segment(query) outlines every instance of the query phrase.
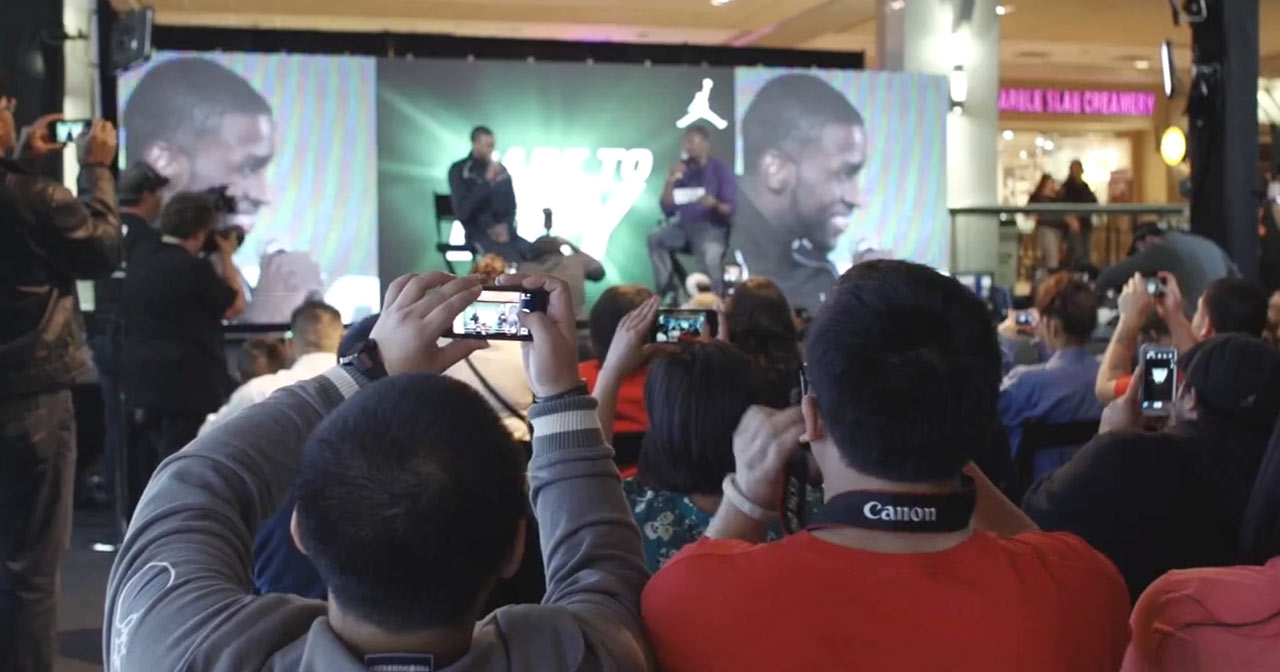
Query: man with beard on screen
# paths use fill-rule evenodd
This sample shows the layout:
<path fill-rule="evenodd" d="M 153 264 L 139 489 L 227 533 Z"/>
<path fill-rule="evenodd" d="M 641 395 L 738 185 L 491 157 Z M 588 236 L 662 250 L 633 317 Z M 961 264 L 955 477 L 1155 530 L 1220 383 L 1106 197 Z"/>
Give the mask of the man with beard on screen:
<path fill-rule="evenodd" d="M 193 56 L 164 61 L 145 73 L 130 96 L 123 111 L 128 161 L 144 161 L 169 180 L 165 194 L 225 187 L 237 210 L 226 216 L 225 225 L 241 227 L 247 235 L 256 225 L 259 211 L 270 202 L 265 172 L 274 155 L 276 130 L 270 103 L 241 76 L 213 61 Z M 319 267 L 306 250 L 273 253 L 262 257 L 258 282 L 251 290 L 247 282 L 243 283 L 250 302 L 240 321 L 252 323 L 289 322 L 292 310 L 309 298 L 321 296 L 325 290 Z"/>
<path fill-rule="evenodd" d="M 817 312 L 837 277 L 837 270 L 827 257 L 842 233 L 848 228 L 855 208 L 860 204 L 859 176 L 866 161 L 867 138 L 863 117 L 844 95 L 818 77 L 805 74 L 788 74 L 769 80 L 750 103 L 741 122 L 745 174 L 739 182 L 739 200 L 730 243 L 734 258 L 749 275 L 771 277 L 780 287 L 793 307 Z"/>

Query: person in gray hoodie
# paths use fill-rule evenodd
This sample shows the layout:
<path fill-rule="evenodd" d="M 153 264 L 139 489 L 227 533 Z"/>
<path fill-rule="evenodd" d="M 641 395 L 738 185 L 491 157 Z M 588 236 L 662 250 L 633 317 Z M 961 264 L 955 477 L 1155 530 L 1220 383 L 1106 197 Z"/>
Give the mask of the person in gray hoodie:
<path fill-rule="evenodd" d="M 161 465 L 143 497 L 110 575 L 104 623 L 104 658 L 107 672 L 142 670 L 227 671 L 255 670 L 398 671 L 648 670 L 649 660 L 639 616 L 639 594 L 648 577 L 640 540 L 595 414 L 595 404 L 578 375 L 572 299 L 564 282 L 547 276 L 505 276 L 501 282 L 549 292 L 547 312 L 521 314 L 534 339 L 525 346 L 527 375 L 536 399 L 530 414 L 535 433 L 527 477 L 546 567 L 547 589 L 543 604 L 508 606 L 484 616 L 480 607 L 498 579 L 516 571 L 524 544 L 524 463 L 491 407 L 465 384 L 437 375 L 485 343 L 460 339 L 438 347 L 457 314 L 480 295 L 480 280 L 433 273 L 397 278 L 388 289 L 383 311 L 365 347 L 322 375 L 286 388 L 201 436 Z M 328 603 L 279 594 L 253 595 L 250 567 L 254 529 L 284 502 L 295 482 L 298 500 L 291 523 L 295 542 L 312 559 L 330 591 Z"/>

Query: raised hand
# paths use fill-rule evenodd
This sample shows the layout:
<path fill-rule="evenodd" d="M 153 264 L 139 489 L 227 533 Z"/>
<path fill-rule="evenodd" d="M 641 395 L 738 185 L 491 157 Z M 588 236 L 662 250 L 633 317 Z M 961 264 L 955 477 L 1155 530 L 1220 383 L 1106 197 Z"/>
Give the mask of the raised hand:
<path fill-rule="evenodd" d="M 620 377 L 625 377 L 644 363 L 649 353 L 646 345 L 653 330 L 659 306 L 659 297 L 654 295 L 629 312 L 619 323 L 605 359 L 602 365 L 602 375 L 605 370 Z"/>
<path fill-rule="evenodd" d="M 743 493 L 756 505 L 773 509 L 780 500 L 785 466 L 789 458 L 799 449 L 804 430 L 804 423 L 801 409 L 797 406 L 779 410 L 761 406 L 752 406 L 746 411 L 733 434 L 733 448 L 736 464 L 736 480 Z"/>
<path fill-rule="evenodd" d="M 442 346 L 438 342 L 448 332 L 457 315 L 481 295 L 482 281 L 475 277 L 457 277 L 441 272 L 401 275 L 389 285 L 384 302 L 384 308 L 370 335 L 376 343 L 384 365 L 389 375 L 412 372 L 441 373 L 474 351 L 488 347 L 488 342 L 472 339 L 459 339 Z"/>
<path fill-rule="evenodd" d="M 533 340 L 523 345 L 523 356 L 530 389 L 536 397 L 547 397 L 567 392 L 581 383 L 577 367 L 577 340 L 576 317 L 569 288 L 564 281 L 548 275 L 536 274 L 514 274 L 498 277 L 498 284 L 507 287 L 522 287 L 527 290 L 544 291 L 548 293 L 547 309 L 545 313 L 539 312 L 520 313 L 520 323 L 530 331 Z"/>

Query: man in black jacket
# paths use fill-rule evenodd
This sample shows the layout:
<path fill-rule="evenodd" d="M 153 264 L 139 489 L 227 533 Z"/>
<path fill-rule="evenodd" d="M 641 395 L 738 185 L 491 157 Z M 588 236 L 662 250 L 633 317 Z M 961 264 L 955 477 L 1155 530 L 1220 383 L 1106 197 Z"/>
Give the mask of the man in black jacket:
<path fill-rule="evenodd" d="M 16 161 L 0 160 L 0 669 L 9 672 L 47 672 L 52 670 L 55 652 L 56 605 L 59 564 L 70 534 L 75 458 L 74 415 L 69 384 L 90 365 L 74 280 L 107 277 L 120 265 L 121 227 L 115 210 L 115 183 L 108 167 L 115 156 L 117 140 L 113 125 L 97 120 L 79 142 L 79 200 L 60 184 L 34 175 Z M 52 142 L 46 125 L 58 115 L 38 119 L 23 142 L 19 157 L 35 159 L 60 151 L 63 145 Z M 18 147 L 13 114 L 15 103 L 0 86 L 0 157 Z"/>
<path fill-rule="evenodd" d="M 483 126 L 477 126 L 471 133 L 472 150 L 468 156 L 452 164 L 448 175 L 455 217 L 463 224 L 467 243 L 477 248 L 480 255 L 491 253 L 500 255 L 508 262 L 518 262 L 528 258 L 531 244 L 517 235 L 515 229 L 516 202 L 510 175 L 502 165 L 492 159 L 495 143 L 492 131 Z"/>

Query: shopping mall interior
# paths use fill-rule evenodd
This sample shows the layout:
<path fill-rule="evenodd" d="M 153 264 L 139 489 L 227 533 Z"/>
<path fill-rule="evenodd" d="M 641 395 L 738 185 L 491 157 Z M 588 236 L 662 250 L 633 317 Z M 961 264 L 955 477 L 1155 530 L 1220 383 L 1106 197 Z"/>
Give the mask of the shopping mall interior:
<path fill-rule="evenodd" d="M 1137 224 L 1152 219 L 1205 234 L 1233 254 L 1250 247 L 1241 233 L 1257 222 L 1210 221 L 1193 206 L 1192 140 L 1201 86 L 1242 88 L 1238 77 L 1204 84 L 1186 7 L 1177 26 L 1165 1 L 1121 0 L 715 0 L 3 0 L 0 53 L 17 70 L 20 126 L 51 110 L 72 118 L 110 118 L 122 129 L 120 169 L 150 154 L 145 124 L 130 125 L 130 100 L 163 65 L 193 59 L 215 61 L 256 87 L 274 121 L 275 142 L 264 154 L 262 211 L 236 259 L 248 285 L 268 276 L 268 256 L 313 253 L 326 298 L 348 322 L 377 311 L 386 284 L 399 273 L 465 268 L 471 236 L 449 201 L 450 166 L 468 151 L 472 126 L 491 126 L 500 159 L 515 179 L 514 233 L 532 240 L 555 215 L 557 235 L 602 261 L 609 280 L 586 288 L 588 305 L 613 283 L 650 282 L 649 231 L 663 215 L 657 204 L 667 166 L 679 162 L 685 113 L 711 135 L 712 154 L 749 175 L 742 133 L 750 105 L 774 77 L 813 71 L 857 103 L 867 129 L 863 181 L 821 263 L 842 272 L 867 250 L 926 263 L 946 272 L 987 276 L 1026 301 L 1044 264 L 1034 235 L 1038 214 L 1024 210 L 1044 175 L 1061 184 L 1077 161 L 1099 204 L 1086 264 L 1101 269 L 1124 257 Z M 118 515 L 78 494 L 81 506 L 62 573 L 57 672 L 101 671 L 103 594 L 118 538 Z M 1276 175 L 1280 137 L 1280 0 L 1246 0 L 1259 11 L 1253 25 L 1256 56 L 1256 138 L 1233 135 L 1216 149 L 1247 147 L 1252 155 L 1214 173 L 1213 200 L 1222 211 L 1254 213 L 1244 202 Z M 74 185 L 80 164 L 68 148 L 58 169 L 65 184 Z M 288 321 L 286 310 L 264 308 L 256 334 Z M 92 322 L 96 287 L 80 284 L 79 302 Z M 1234 192 L 1225 177 L 1253 172 L 1257 182 Z M 135 60 L 113 70 L 118 51 L 138 51 Z"/>

